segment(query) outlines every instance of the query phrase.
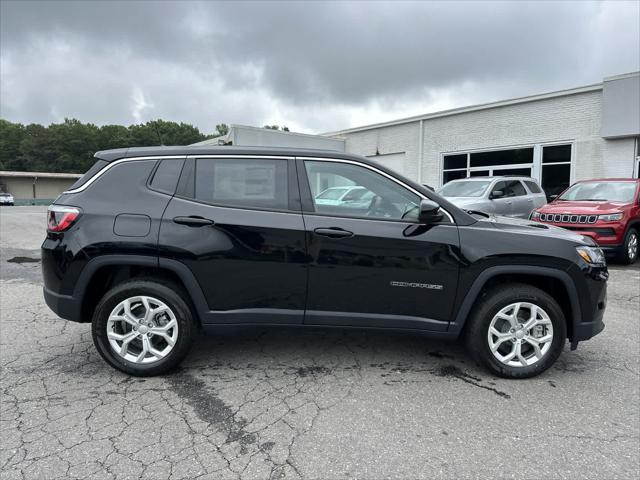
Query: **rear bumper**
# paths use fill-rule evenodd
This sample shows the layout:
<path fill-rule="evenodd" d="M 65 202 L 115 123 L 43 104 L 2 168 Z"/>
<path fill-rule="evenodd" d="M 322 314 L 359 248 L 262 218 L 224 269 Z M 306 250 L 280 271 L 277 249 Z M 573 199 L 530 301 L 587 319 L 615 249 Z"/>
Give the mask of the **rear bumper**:
<path fill-rule="evenodd" d="M 46 304 L 55 314 L 64 319 L 76 322 L 82 322 L 81 313 L 79 308 L 80 304 L 73 296 L 59 294 L 50 290 L 43 286 L 43 293 Z"/>

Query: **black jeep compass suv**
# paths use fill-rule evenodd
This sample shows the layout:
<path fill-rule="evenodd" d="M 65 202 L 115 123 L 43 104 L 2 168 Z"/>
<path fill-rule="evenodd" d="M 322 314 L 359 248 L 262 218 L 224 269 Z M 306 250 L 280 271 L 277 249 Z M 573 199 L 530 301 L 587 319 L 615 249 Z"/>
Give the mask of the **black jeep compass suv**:
<path fill-rule="evenodd" d="M 431 191 L 366 158 L 338 152 L 281 148 L 199 147 L 159 147 L 98 151 L 95 165 L 49 207 L 47 236 L 41 248 L 46 302 L 57 315 L 76 322 L 91 322 L 95 347 L 111 366 L 134 375 L 159 375 L 180 364 L 197 332 L 247 325 L 354 327 L 404 330 L 446 339 L 465 338 L 474 357 L 497 375 L 516 378 L 533 376 L 552 366 L 569 338 L 572 347 L 602 331 L 608 271 L 602 253 L 589 238 L 542 224 L 463 211 Z"/>

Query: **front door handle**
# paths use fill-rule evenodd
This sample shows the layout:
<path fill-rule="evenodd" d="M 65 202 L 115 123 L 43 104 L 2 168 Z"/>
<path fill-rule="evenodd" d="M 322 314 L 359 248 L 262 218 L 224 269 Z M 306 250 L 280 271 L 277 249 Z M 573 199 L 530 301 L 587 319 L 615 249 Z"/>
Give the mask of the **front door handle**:
<path fill-rule="evenodd" d="M 184 225 L 191 227 L 201 227 L 205 226 L 214 225 L 214 221 L 203 217 L 197 216 L 178 216 L 173 218 L 173 222 L 177 224 Z"/>
<path fill-rule="evenodd" d="M 345 238 L 354 236 L 353 232 L 349 231 L 336 227 L 329 228 L 315 228 L 314 233 L 321 236 L 325 236 L 331 238 Z"/>

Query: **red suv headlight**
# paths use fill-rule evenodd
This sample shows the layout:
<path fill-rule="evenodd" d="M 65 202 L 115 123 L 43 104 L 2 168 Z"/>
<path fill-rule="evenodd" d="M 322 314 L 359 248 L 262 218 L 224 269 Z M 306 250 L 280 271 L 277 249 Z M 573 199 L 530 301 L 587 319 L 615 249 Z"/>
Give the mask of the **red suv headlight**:
<path fill-rule="evenodd" d="M 599 215 L 599 220 L 604 221 L 613 222 L 622 220 L 624 216 L 624 212 L 618 212 L 618 213 Z"/>
<path fill-rule="evenodd" d="M 81 215 L 81 211 L 79 208 L 75 207 L 56 205 L 51 205 L 48 209 L 48 223 L 47 228 L 49 232 L 59 233 L 68 230 L 79 217 Z"/>

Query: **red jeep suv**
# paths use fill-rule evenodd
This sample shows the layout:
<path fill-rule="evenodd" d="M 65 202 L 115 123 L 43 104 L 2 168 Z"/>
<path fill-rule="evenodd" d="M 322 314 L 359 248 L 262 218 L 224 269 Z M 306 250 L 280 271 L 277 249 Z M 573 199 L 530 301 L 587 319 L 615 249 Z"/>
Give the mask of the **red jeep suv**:
<path fill-rule="evenodd" d="M 577 182 L 566 190 L 550 203 L 532 212 L 530 220 L 555 225 L 591 237 L 606 253 L 615 254 L 622 262 L 630 264 L 638 259 L 638 246 L 640 231 L 640 179 L 596 179 Z"/>

